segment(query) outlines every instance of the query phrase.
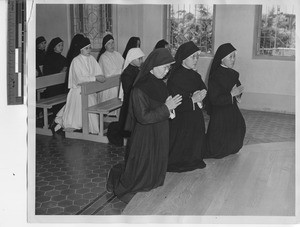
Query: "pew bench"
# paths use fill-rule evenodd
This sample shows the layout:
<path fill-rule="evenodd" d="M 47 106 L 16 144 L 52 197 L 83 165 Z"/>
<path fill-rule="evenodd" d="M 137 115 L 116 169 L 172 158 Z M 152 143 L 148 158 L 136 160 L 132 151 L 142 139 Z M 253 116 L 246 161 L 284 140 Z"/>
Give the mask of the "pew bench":
<path fill-rule="evenodd" d="M 67 138 L 80 139 L 98 142 L 105 143 L 109 142 L 105 134 L 106 132 L 104 125 L 105 122 L 110 122 L 112 119 L 109 117 L 109 113 L 120 109 L 122 105 L 122 101 L 117 97 L 97 104 L 93 106 L 88 107 L 88 95 L 106 90 L 115 87 L 119 87 L 120 83 L 120 75 L 116 75 L 106 79 L 105 83 L 95 82 L 90 82 L 82 83 L 81 86 L 82 111 L 82 132 L 78 132 L 65 130 L 66 139 Z M 99 116 L 99 134 L 97 135 L 89 133 L 89 119 L 87 115 L 91 113 L 98 114 Z M 113 121 L 117 121 L 119 116 L 117 116 Z"/>
<path fill-rule="evenodd" d="M 122 104 L 122 101 L 118 98 L 114 98 L 109 100 L 108 100 L 93 106 L 87 108 L 87 112 L 90 113 L 94 113 L 99 114 L 100 118 L 99 120 L 100 126 L 99 125 L 100 135 L 102 135 L 104 137 L 105 129 L 104 131 L 104 126 L 105 116 L 108 116 L 110 112 L 111 112 L 120 108 L 121 108 Z M 105 140 L 106 141 L 108 139 L 104 138 Z M 118 120 L 118 117 L 115 119 Z M 108 117 L 107 119 L 109 119 Z"/>
<path fill-rule="evenodd" d="M 40 92 L 45 90 L 48 87 L 65 83 L 66 76 L 66 72 L 60 72 L 62 73 L 58 73 L 40 77 L 36 78 L 36 87 L 38 98 L 37 96 L 36 107 L 38 108 L 42 108 L 43 110 L 43 127 L 36 127 L 36 132 L 37 134 L 48 135 L 52 135 L 52 133 L 50 129 L 49 128 L 48 115 L 49 117 L 49 110 L 54 106 L 60 104 L 65 103 L 67 98 L 67 94 L 62 94 L 47 98 L 40 98 Z M 37 115 L 36 118 L 37 120 Z"/>

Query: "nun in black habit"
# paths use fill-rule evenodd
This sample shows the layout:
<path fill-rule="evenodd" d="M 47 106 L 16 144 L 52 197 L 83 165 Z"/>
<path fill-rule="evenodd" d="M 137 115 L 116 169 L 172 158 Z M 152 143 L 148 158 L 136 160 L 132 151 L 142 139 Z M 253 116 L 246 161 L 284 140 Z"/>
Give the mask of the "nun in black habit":
<path fill-rule="evenodd" d="M 61 54 L 63 50 L 63 41 L 61 38 L 57 37 L 53 39 L 52 39 L 49 44 L 46 52 L 44 65 L 43 70 L 43 75 L 48 75 L 58 73 L 62 71 L 67 65 L 67 62 L 65 57 Z"/>
<path fill-rule="evenodd" d="M 230 43 L 225 43 L 219 47 L 214 57 L 209 74 L 208 86 L 209 108 L 210 119 L 207 132 L 207 149 L 204 158 L 222 158 L 231 154 L 235 154 L 242 148 L 246 130 L 245 122 L 237 104 L 240 101 L 243 89 L 239 80 L 239 73 L 231 68 L 234 67 L 236 50 Z"/>
<path fill-rule="evenodd" d="M 145 55 L 140 48 L 131 48 L 128 52 L 125 62 L 123 66 L 123 70 L 120 77 L 121 81 L 119 92 L 119 98 L 123 101 L 119 116 L 119 121 L 110 123 L 108 127 L 107 133 L 107 137 L 109 142 L 117 146 L 124 146 L 124 138 L 130 138 L 130 131 L 125 130 L 125 125 L 129 106 L 130 96 L 133 84 L 140 70 L 140 67 L 142 63 L 142 59 Z M 125 161 L 127 158 L 127 152 L 125 152 Z"/>
<path fill-rule="evenodd" d="M 46 52 L 46 43 L 47 43 L 46 39 L 42 36 L 41 36 L 36 39 L 36 68 L 38 75 L 36 76 L 42 76 L 43 74 L 41 68 L 39 67 L 44 65 L 44 64 Z"/>
<path fill-rule="evenodd" d="M 66 58 L 61 54 L 63 50 L 63 41 L 61 38 L 57 37 L 53 39 L 52 39 L 49 44 L 46 51 L 45 60 L 43 68 L 43 75 L 46 76 L 52 74 L 63 72 L 66 68 L 65 68 L 67 65 Z M 46 89 L 41 95 L 42 98 L 47 98 L 52 97 L 56 95 L 63 94 L 67 93 L 66 88 L 67 86 L 66 81 L 64 84 L 60 84 L 47 87 Z M 52 110 L 53 114 L 49 119 L 50 123 L 51 122 L 53 117 L 55 117 L 57 113 L 61 108 L 64 104 L 63 103 L 52 107 Z"/>
<path fill-rule="evenodd" d="M 170 45 L 169 44 L 166 40 L 162 39 L 163 40 L 159 40 L 156 44 L 154 48 L 155 49 L 162 48 L 166 48 Z"/>
<path fill-rule="evenodd" d="M 65 57 L 61 54 L 63 50 L 63 40 L 58 37 L 52 39 L 49 44 L 46 52 L 44 65 L 43 68 L 43 74 L 44 76 L 52 74 L 59 73 L 63 71 L 67 65 L 67 62 Z M 68 85 L 64 84 L 60 84 L 58 85 L 51 86 L 46 88 L 46 90 L 42 95 L 43 98 L 53 97 L 53 96 L 66 93 L 66 89 L 64 88 Z M 54 109 L 59 110 L 62 106 L 63 105 L 56 107 L 54 107 Z M 55 116 L 56 114 L 56 110 L 54 114 Z"/>
<path fill-rule="evenodd" d="M 121 200 L 128 203 L 135 193 L 143 191 L 147 191 L 163 185 L 167 169 L 169 146 L 169 122 L 168 120 L 171 115 L 171 111 L 181 104 L 181 96 L 177 95 L 172 98 L 168 95 L 168 91 L 166 86 L 162 79 L 168 71 L 170 64 L 175 61 L 167 49 L 161 48 L 152 51 L 145 61 L 134 83 L 130 101 L 129 110 L 126 126 L 132 133 L 129 142 L 129 153 L 128 158 L 125 164 L 119 164 L 114 166 L 109 173 L 106 187 L 108 192 L 112 192 Z"/>
<path fill-rule="evenodd" d="M 199 53 L 199 48 L 191 41 L 181 45 L 178 49 L 175 56 L 176 63 L 170 73 L 170 77 L 167 84 L 170 95 L 178 94 L 182 95 L 182 104 L 176 108 L 176 118 L 170 120 L 170 149 L 168 165 L 168 172 L 180 172 L 191 171 L 195 169 L 200 169 L 205 167 L 206 165 L 203 160 L 203 154 L 206 146 L 205 141 L 205 124 L 203 114 L 201 110 L 206 93 L 206 86 L 202 79 L 200 74 L 195 71 Z"/>

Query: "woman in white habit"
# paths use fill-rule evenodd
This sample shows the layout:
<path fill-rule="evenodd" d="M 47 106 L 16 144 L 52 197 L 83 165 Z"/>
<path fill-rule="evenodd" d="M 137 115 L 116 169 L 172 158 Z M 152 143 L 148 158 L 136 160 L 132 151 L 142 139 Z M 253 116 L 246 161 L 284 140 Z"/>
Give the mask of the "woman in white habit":
<path fill-rule="evenodd" d="M 80 83 L 94 81 L 104 82 L 105 78 L 102 70 L 96 60 L 91 54 L 91 47 L 90 40 L 85 37 L 76 48 L 75 50 L 78 54 L 72 61 L 69 72 L 68 87 L 70 89 L 67 98 L 66 104 L 58 113 L 55 119 L 56 127 L 55 125 L 54 132 L 62 128 L 66 131 L 71 131 L 78 130 L 82 129 L 82 113 L 81 92 L 81 88 Z M 96 114 L 91 114 L 90 112 L 89 116 L 89 132 L 93 134 L 99 134 L 99 116 Z M 91 94 L 88 98 L 88 106 L 91 106 L 97 104 L 97 94 Z"/>
<path fill-rule="evenodd" d="M 122 71 L 123 63 L 124 65 L 124 60 L 122 56 L 119 52 L 115 51 L 115 46 L 114 39 L 112 35 L 108 34 L 103 38 L 102 47 L 97 58 L 97 59 L 105 77 L 107 78 L 111 77 L 115 75 L 120 75 Z M 98 94 L 98 102 L 102 102 L 116 97 L 118 96 L 118 89 L 119 88 L 115 87 L 106 90 Z"/>

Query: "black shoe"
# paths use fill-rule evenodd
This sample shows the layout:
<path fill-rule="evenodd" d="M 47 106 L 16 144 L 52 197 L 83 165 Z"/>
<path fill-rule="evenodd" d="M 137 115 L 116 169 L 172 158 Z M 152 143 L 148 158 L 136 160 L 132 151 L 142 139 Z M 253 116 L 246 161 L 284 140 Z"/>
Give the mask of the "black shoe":
<path fill-rule="evenodd" d="M 72 132 L 77 132 L 82 133 L 82 129 L 76 129 Z"/>
<path fill-rule="evenodd" d="M 55 128 L 57 124 L 58 123 L 55 123 L 54 119 L 50 125 L 49 126 L 50 131 L 51 130 L 53 136 L 55 133 Z"/>
<path fill-rule="evenodd" d="M 65 138 L 65 130 L 64 132 L 63 128 L 61 128 L 55 132 L 56 134 L 57 135 L 58 135 L 63 138 Z"/>
<path fill-rule="evenodd" d="M 50 131 L 51 130 L 53 138 L 54 136 L 56 139 L 58 134 L 59 136 L 64 138 L 65 137 L 65 133 L 62 127 L 61 127 L 56 131 L 55 132 L 55 128 L 58 124 L 53 121 L 49 126 Z"/>

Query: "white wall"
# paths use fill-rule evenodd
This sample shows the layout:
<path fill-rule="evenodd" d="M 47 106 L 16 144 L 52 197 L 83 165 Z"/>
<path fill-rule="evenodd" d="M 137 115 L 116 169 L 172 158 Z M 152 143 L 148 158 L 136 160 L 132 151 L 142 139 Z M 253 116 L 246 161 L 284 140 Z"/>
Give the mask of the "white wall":
<path fill-rule="evenodd" d="M 70 41 L 70 19 L 68 5 L 66 4 L 37 4 L 36 7 L 36 37 L 44 36 L 47 41 L 47 46 L 54 37 L 60 37 L 64 42 L 64 48 L 62 54 L 65 57 L 69 49 Z"/>
<path fill-rule="evenodd" d="M 232 43 L 238 51 L 235 66 L 234 68 L 240 73 L 240 79 L 245 88 L 242 102 L 239 107 L 246 109 L 272 111 L 290 113 L 295 113 L 295 61 L 287 61 L 269 60 L 253 59 L 252 55 L 255 23 L 255 5 L 230 5 L 216 5 L 215 33 L 215 52 L 221 44 L 228 42 Z M 198 63 L 198 70 L 205 81 L 212 58 L 201 58 Z"/>
<path fill-rule="evenodd" d="M 118 51 L 122 54 L 128 41 L 130 37 L 135 36 L 140 37 L 141 41 L 141 48 L 146 56 L 152 51 L 157 41 L 163 38 L 163 5 L 149 5 L 141 4 L 139 5 L 117 5 L 117 15 L 118 37 Z"/>
<path fill-rule="evenodd" d="M 143 8 L 144 8 L 143 21 L 143 34 L 142 38 L 144 43 L 145 43 L 143 47 L 144 47 L 145 54 L 147 55 L 151 52 L 158 41 L 164 38 L 163 35 L 163 22 L 162 24 L 163 18 L 163 6 L 157 5 L 144 5 Z"/>
<path fill-rule="evenodd" d="M 142 18 L 140 17 L 140 13 L 143 9 L 142 6 L 138 5 L 117 5 L 116 8 L 117 15 L 116 16 L 117 22 L 116 20 L 117 28 L 117 36 L 118 44 L 117 42 L 118 50 L 121 54 L 122 54 L 130 37 L 135 36 L 135 37 L 139 37 L 141 38 L 142 33 L 141 28 L 142 28 L 141 24 Z M 130 24 L 130 26 L 127 25 Z M 142 44 L 143 46 L 143 41 Z"/>

